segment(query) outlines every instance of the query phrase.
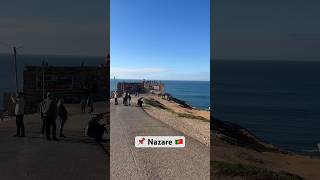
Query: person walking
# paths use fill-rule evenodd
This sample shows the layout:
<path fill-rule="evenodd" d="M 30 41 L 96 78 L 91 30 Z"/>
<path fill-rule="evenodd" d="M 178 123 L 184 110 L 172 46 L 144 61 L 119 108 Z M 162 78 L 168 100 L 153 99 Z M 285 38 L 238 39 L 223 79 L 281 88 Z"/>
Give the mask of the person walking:
<path fill-rule="evenodd" d="M 89 96 L 87 100 L 87 105 L 89 109 L 89 113 L 92 113 L 94 110 L 93 104 L 93 100 L 91 96 Z"/>
<path fill-rule="evenodd" d="M 65 106 L 64 105 L 64 101 L 63 99 L 59 99 L 57 106 L 58 110 L 57 116 L 58 114 L 58 119 L 60 122 L 60 137 L 65 137 L 63 138 L 67 137 L 63 134 L 63 129 L 64 125 L 68 118 L 68 112 Z"/>
<path fill-rule="evenodd" d="M 85 97 L 82 97 L 81 102 L 80 100 L 81 112 L 85 113 L 86 111 L 86 101 Z"/>
<path fill-rule="evenodd" d="M 25 103 L 23 94 L 24 93 L 20 92 L 16 95 L 16 97 L 11 96 L 12 101 L 15 105 L 15 109 L 16 123 L 17 128 L 16 133 L 14 136 L 19 137 L 25 137 L 25 131 L 23 119 L 24 115 L 24 107 Z"/>
<path fill-rule="evenodd" d="M 126 105 L 127 101 L 127 96 L 125 92 L 123 95 L 123 105 Z"/>
<path fill-rule="evenodd" d="M 129 92 L 128 94 L 128 104 L 130 107 L 131 103 L 131 96 Z"/>
<path fill-rule="evenodd" d="M 40 115 L 42 123 L 41 134 L 40 136 L 42 137 L 44 135 L 45 131 L 45 120 L 43 110 L 44 110 L 45 100 L 44 100 L 40 103 L 39 107 L 40 105 L 39 109 L 40 111 Z"/>
<path fill-rule="evenodd" d="M 118 105 L 118 101 L 117 96 L 118 96 L 116 91 L 115 93 L 114 91 L 115 104 L 116 105 Z"/>
<path fill-rule="evenodd" d="M 51 140 L 50 135 L 50 130 L 52 126 L 52 139 L 56 141 L 58 141 L 58 139 L 56 137 L 56 128 L 57 110 L 57 104 L 54 98 L 52 93 L 48 92 L 47 95 L 47 97 L 44 104 L 43 113 L 45 121 L 46 133 L 47 140 Z"/>

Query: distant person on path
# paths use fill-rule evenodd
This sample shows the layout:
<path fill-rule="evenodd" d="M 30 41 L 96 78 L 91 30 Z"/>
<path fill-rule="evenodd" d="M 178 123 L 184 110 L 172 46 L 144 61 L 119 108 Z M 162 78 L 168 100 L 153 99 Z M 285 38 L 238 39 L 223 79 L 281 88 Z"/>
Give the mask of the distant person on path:
<path fill-rule="evenodd" d="M 85 97 L 82 97 L 81 102 L 80 100 L 81 112 L 85 113 L 86 111 L 86 101 Z"/>
<path fill-rule="evenodd" d="M 15 135 L 13 136 L 21 137 L 25 137 L 25 131 L 23 119 L 24 115 L 24 107 L 25 103 L 24 99 L 23 94 L 24 93 L 20 92 L 16 95 L 16 97 L 11 96 L 11 98 L 13 102 L 15 105 L 15 110 L 16 122 L 17 130 Z"/>
<path fill-rule="evenodd" d="M 64 104 L 64 100 L 63 99 L 59 99 L 57 106 L 58 110 L 58 119 L 60 122 L 60 137 L 64 137 L 65 138 L 64 134 L 63 133 L 63 129 L 64 125 L 68 118 L 68 112 Z"/>
<path fill-rule="evenodd" d="M 124 93 L 123 98 L 123 104 L 126 105 L 127 103 L 127 95 L 128 94 Z"/>
<path fill-rule="evenodd" d="M 43 114 L 45 119 L 46 132 L 47 140 L 51 140 L 50 135 L 50 130 L 52 126 L 52 139 L 56 141 L 58 141 L 58 139 L 56 137 L 56 127 L 57 109 L 57 104 L 52 94 L 50 92 L 48 93 L 47 94 L 47 98 L 46 98 L 43 110 Z"/>
<path fill-rule="evenodd" d="M 131 103 L 131 96 L 129 92 L 128 94 L 128 104 L 130 107 Z"/>
<path fill-rule="evenodd" d="M 117 95 L 118 97 L 117 92 L 114 92 L 115 105 L 118 105 L 118 102 Z"/>
<path fill-rule="evenodd" d="M 89 113 L 92 113 L 94 110 L 93 104 L 93 100 L 91 96 L 89 96 L 87 100 L 87 105 L 89 109 Z"/>

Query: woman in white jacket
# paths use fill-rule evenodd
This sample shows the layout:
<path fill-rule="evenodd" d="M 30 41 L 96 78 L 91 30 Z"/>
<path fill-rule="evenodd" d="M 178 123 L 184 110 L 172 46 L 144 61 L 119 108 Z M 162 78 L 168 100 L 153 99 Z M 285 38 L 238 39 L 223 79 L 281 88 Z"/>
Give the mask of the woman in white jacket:
<path fill-rule="evenodd" d="M 25 135 L 25 132 L 23 119 L 24 113 L 24 99 L 22 91 L 21 93 L 20 91 L 16 97 L 11 96 L 11 98 L 13 102 L 15 105 L 15 111 L 16 121 L 17 131 L 15 136 L 22 137 L 26 136 Z"/>

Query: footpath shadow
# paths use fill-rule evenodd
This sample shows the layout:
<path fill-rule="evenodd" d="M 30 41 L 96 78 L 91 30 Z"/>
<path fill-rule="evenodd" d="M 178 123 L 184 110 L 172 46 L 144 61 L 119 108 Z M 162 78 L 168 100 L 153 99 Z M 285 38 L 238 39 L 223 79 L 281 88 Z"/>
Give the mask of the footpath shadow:
<path fill-rule="evenodd" d="M 76 135 L 69 136 L 65 138 L 59 138 L 58 141 L 51 141 L 53 140 L 48 141 L 45 136 L 35 135 L 35 133 L 30 134 L 32 135 L 27 135 L 24 137 L 23 138 L 19 137 L 14 137 L 12 136 L 7 138 L 10 138 L 18 140 L 39 140 L 44 142 L 48 142 L 48 143 L 52 142 L 64 144 L 85 144 L 93 146 L 97 146 L 101 147 L 102 151 L 108 155 L 109 157 L 110 155 L 110 153 L 108 149 L 109 140 L 103 140 L 99 142 L 95 140 L 92 138 L 85 136 L 74 136 Z"/>

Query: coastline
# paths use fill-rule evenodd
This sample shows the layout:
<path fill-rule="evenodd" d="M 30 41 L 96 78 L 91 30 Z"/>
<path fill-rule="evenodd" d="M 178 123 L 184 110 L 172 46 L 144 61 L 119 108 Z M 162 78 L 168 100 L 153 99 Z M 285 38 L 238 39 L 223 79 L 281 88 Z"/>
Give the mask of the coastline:
<path fill-rule="evenodd" d="M 320 177 L 320 173 L 316 167 L 320 167 L 320 158 L 303 155 L 293 152 L 285 151 L 271 144 L 265 142 L 261 140 L 249 131 L 246 129 L 236 124 L 216 119 L 212 117 L 211 122 L 212 136 L 213 138 L 211 144 L 212 151 L 211 152 L 211 161 L 214 165 L 215 169 L 213 169 L 213 176 L 224 177 L 232 176 L 232 173 L 224 173 L 223 167 L 220 167 L 222 162 L 225 166 L 234 166 L 234 172 L 239 171 L 239 168 L 248 169 L 256 168 L 257 172 L 270 171 L 270 174 L 276 173 L 278 177 L 282 177 L 284 172 L 291 177 L 288 179 L 306 179 L 315 180 Z"/>
<path fill-rule="evenodd" d="M 256 174 L 263 172 L 266 178 L 275 177 L 282 179 L 288 178 L 291 179 L 307 179 L 316 180 L 320 175 L 317 169 L 320 165 L 320 159 L 316 157 L 312 157 L 292 152 L 286 151 L 269 143 L 263 141 L 248 130 L 236 124 L 216 119 L 210 116 L 210 112 L 201 109 L 185 107 L 185 104 L 180 104 L 176 101 L 170 101 L 156 95 L 146 95 L 144 98 L 145 104 L 143 108 L 149 115 L 159 120 L 206 145 L 211 147 L 211 160 L 212 176 L 221 179 L 235 178 L 244 179 L 250 175 L 248 171 L 253 171 L 250 177 L 255 177 Z M 232 173 L 225 173 L 225 168 Z M 210 133 L 212 138 L 210 143 Z M 210 121 L 211 123 L 211 132 L 210 129 Z"/>

